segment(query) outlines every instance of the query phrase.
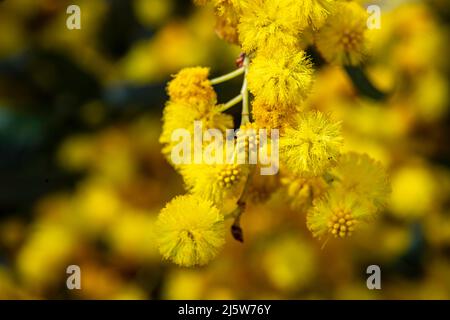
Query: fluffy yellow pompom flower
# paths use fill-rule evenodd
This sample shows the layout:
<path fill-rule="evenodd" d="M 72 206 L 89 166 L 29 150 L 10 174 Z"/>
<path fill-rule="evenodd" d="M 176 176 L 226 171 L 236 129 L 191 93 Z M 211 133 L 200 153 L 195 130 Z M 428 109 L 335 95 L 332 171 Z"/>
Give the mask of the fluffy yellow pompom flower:
<path fill-rule="evenodd" d="M 280 139 L 280 159 L 285 166 L 292 172 L 297 174 L 317 176 L 321 174 L 327 169 L 335 163 L 340 153 L 340 149 L 343 143 L 340 122 L 332 122 L 330 118 L 318 111 L 312 111 L 297 116 L 297 122 L 294 127 L 286 129 L 284 134 Z"/>
<path fill-rule="evenodd" d="M 255 57 L 250 65 L 247 78 L 249 88 L 253 95 L 262 103 L 273 105 L 279 104 L 292 106 L 296 105 L 300 105 L 310 91 L 313 81 L 312 75 L 313 71 L 310 61 L 307 59 L 304 51 L 293 52 L 291 51 L 278 51 L 273 54 L 259 54 Z"/>
<path fill-rule="evenodd" d="M 286 127 L 293 124 L 295 119 L 295 115 L 297 111 L 296 107 L 287 105 L 279 104 L 275 104 L 273 105 L 265 103 L 257 98 L 252 101 L 252 115 L 256 125 L 261 128 L 273 129 L 274 128 L 279 129 L 281 134 Z"/>
<path fill-rule="evenodd" d="M 305 26 L 310 25 L 313 29 L 317 29 L 322 26 L 337 0 L 298 0 L 296 4 L 296 10 L 298 18 Z"/>
<path fill-rule="evenodd" d="M 356 195 L 350 192 L 341 192 L 337 190 L 333 190 L 326 197 L 314 202 L 314 207 L 307 213 L 307 227 L 312 232 L 315 237 L 321 238 L 326 235 L 330 235 L 342 238 L 350 236 L 360 224 L 366 222 L 373 217 L 373 212 L 367 204 Z"/>
<path fill-rule="evenodd" d="M 156 225 L 156 234 L 159 251 L 165 259 L 170 260 L 179 265 L 189 267 L 197 265 L 204 265 L 214 258 L 225 242 L 224 237 L 225 231 L 223 215 L 219 211 L 210 201 L 191 195 L 177 196 L 170 202 L 166 206 L 160 213 Z"/>
<path fill-rule="evenodd" d="M 391 189 L 388 177 L 382 165 L 365 154 L 360 154 L 351 152 L 341 156 L 336 166 L 330 172 L 334 179 L 333 187 L 346 192 L 351 192 L 361 198 L 365 198 L 374 205 L 373 210 L 375 211 L 386 206 Z"/>
<path fill-rule="evenodd" d="M 187 166 L 183 166 L 180 171 L 187 188 L 191 193 L 212 201 L 217 206 L 222 207 L 224 201 L 229 200 L 236 202 L 242 191 L 248 174 L 248 168 L 246 165 L 232 164 L 194 164 Z"/>
<path fill-rule="evenodd" d="M 209 68 L 199 67 L 184 68 L 177 74 L 175 75 L 173 80 L 170 81 L 167 87 L 167 91 L 171 101 L 190 104 L 203 103 L 216 104 L 217 100 L 216 94 L 208 78 L 209 72 Z"/>
<path fill-rule="evenodd" d="M 362 60 L 366 51 L 367 40 L 366 36 L 367 26 L 367 13 L 359 4 L 352 2 L 341 2 L 336 4 L 335 10 L 329 17 L 324 25 L 317 34 L 316 41 L 317 48 L 326 61 L 333 64 L 340 65 L 358 65 Z"/>
<path fill-rule="evenodd" d="M 202 128 L 204 131 L 210 129 L 218 129 L 224 131 L 229 128 L 233 128 L 233 120 L 231 116 L 221 113 L 216 106 L 202 102 L 195 104 L 189 104 L 181 102 L 168 101 L 163 113 L 163 121 L 162 132 L 159 141 L 163 145 L 162 152 L 170 162 L 170 157 L 172 149 L 178 141 L 172 141 L 172 135 L 175 130 L 183 128 L 187 130 L 193 134 L 194 130 L 194 121 L 202 121 Z"/>
<path fill-rule="evenodd" d="M 284 49 L 296 47 L 299 40 L 299 33 L 301 29 L 301 25 L 295 11 L 296 4 L 296 0 L 249 0 L 248 3 L 242 11 L 239 27 L 239 36 L 244 52 L 249 53 L 258 49 L 271 50 L 281 47 Z"/>

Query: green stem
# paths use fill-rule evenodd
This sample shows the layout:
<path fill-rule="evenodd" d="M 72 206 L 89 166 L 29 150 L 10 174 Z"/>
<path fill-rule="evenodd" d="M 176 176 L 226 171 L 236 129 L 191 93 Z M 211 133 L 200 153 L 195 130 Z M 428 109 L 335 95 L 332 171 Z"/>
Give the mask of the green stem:
<path fill-rule="evenodd" d="M 223 112 L 242 101 L 243 97 L 242 98 L 242 94 L 239 94 L 239 95 L 230 100 L 218 109 L 220 111 L 218 112 Z"/>
<path fill-rule="evenodd" d="M 234 221 L 231 227 L 231 232 L 234 239 L 238 241 L 243 242 L 243 231 L 240 225 L 240 219 L 246 207 L 246 203 L 249 189 L 255 171 L 255 167 L 252 167 L 246 178 L 246 182 L 240 197 L 237 202 L 237 208 L 229 214 L 225 216 L 225 219 L 234 218 Z"/>
<path fill-rule="evenodd" d="M 244 65 L 243 67 L 245 72 L 244 73 L 244 78 L 242 87 L 241 91 L 242 99 L 242 109 L 241 126 L 249 122 L 250 122 L 249 113 L 249 99 L 248 88 L 247 77 L 249 62 L 249 58 L 245 57 L 244 61 Z"/>
<path fill-rule="evenodd" d="M 245 68 L 243 67 L 240 68 L 235 70 L 229 73 L 224 75 L 210 80 L 211 84 L 214 85 L 222 83 L 232 79 L 244 73 L 245 72 Z"/>

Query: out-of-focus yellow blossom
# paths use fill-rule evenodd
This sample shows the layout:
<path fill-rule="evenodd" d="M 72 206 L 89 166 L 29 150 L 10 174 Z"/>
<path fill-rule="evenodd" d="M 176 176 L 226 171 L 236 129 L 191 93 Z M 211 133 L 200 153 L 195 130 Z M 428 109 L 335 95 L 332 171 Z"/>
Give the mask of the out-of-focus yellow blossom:
<path fill-rule="evenodd" d="M 160 252 L 165 259 L 170 260 L 179 265 L 189 267 L 206 264 L 217 255 L 224 243 L 224 227 L 223 216 L 212 202 L 193 195 L 177 196 L 160 212 L 156 226 L 156 236 Z"/>
<path fill-rule="evenodd" d="M 298 0 L 296 4 L 295 9 L 297 13 L 298 19 L 302 21 L 302 25 L 306 26 L 307 25 L 311 26 L 313 29 L 317 29 L 321 27 L 330 13 L 333 9 L 337 0 Z"/>
<path fill-rule="evenodd" d="M 101 181 L 91 180 L 93 181 L 88 181 L 79 186 L 72 209 L 72 213 L 74 221 L 85 232 L 92 235 L 104 230 L 116 221 L 122 210 L 117 191 L 110 185 Z"/>
<path fill-rule="evenodd" d="M 209 65 L 215 62 L 210 57 L 220 54 L 221 57 L 230 57 L 230 61 L 224 58 L 220 60 L 220 63 L 216 63 L 217 68 L 225 68 L 234 66 L 233 58 L 239 53 L 238 48 L 233 47 L 228 45 L 221 40 L 209 29 L 214 22 L 214 18 L 208 10 L 198 10 L 185 21 L 176 20 L 168 23 L 158 30 L 154 37 L 136 42 L 125 57 L 120 61 L 119 70 L 119 80 L 125 79 L 134 83 L 143 84 L 153 83 L 166 80 L 168 74 L 175 73 L 180 69 L 185 67 L 199 65 Z M 190 54 L 179 54 L 188 52 Z"/>
<path fill-rule="evenodd" d="M 363 100 L 355 105 L 349 103 L 339 106 L 342 113 L 342 118 L 346 131 L 352 132 L 353 134 L 357 133 L 365 137 L 375 137 L 387 139 L 395 139 L 406 135 L 411 128 L 412 124 L 412 117 L 404 110 L 407 106 L 393 104 L 391 108 L 385 108 L 379 103 Z"/>
<path fill-rule="evenodd" d="M 318 175 L 322 173 L 336 162 L 340 154 L 340 149 L 343 143 L 340 128 L 340 122 L 334 122 L 326 115 L 318 111 L 316 112 L 312 111 L 307 113 L 298 115 L 296 125 L 292 128 L 286 129 L 285 133 L 280 140 L 280 160 L 292 173 L 307 175 Z"/>
<path fill-rule="evenodd" d="M 290 48 L 294 48 L 298 45 L 299 33 L 302 28 L 301 20 L 298 18 L 296 8 L 296 1 L 292 0 L 280 0 L 276 1 L 266 0 L 249 0 L 242 13 L 239 26 L 239 35 L 243 50 L 247 53 L 260 49 L 267 51 L 271 51 L 280 47 L 285 49 Z"/>
<path fill-rule="evenodd" d="M 168 95 L 173 102 L 180 103 L 184 103 L 190 105 L 201 103 L 216 105 L 217 100 L 217 96 L 208 78 L 209 72 L 209 68 L 197 67 L 183 69 L 173 77 L 175 78 L 169 82 L 167 89 Z"/>
<path fill-rule="evenodd" d="M 417 84 L 417 87 L 412 96 L 412 105 L 417 113 L 417 120 L 427 122 L 435 122 L 442 118 L 448 112 L 449 94 L 448 84 L 444 74 L 437 72 L 439 71 L 430 71 L 421 75 L 420 80 Z"/>
<path fill-rule="evenodd" d="M 165 1 L 157 0 L 136 0 L 132 2 L 134 6 L 134 11 L 138 19 L 142 24 L 150 26 L 157 26 L 163 23 L 168 17 L 174 9 L 174 0 L 163 0 Z"/>
<path fill-rule="evenodd" d="M 202 198 L 210 200 L 221 209 L 227 199 L 232 199 L 236 201 L 239 197 L 242 191 L 246 181 L 248 173 L 248 165 L 232 164 L 193 164 L 186 166 L 182 166 L 180 172 L 184 179 L 187 189 L 192 193 Z"/>
<path fill-rule="evenodd" d="M 37 223 L 32 232 L 21 249 L 17 257 L 16 264 L 20 279 L 26 285 L 39 291 L 50 284 L 57 285 L 57 282 L 65 277 L 65 272 L 76 249 L 77 245 L 77 238 L 73 231 L 59 224 L 53 223 L 48 223 L 44 221 L 41 223 Z"/>
<path fill-rule="evenodd" d="M 367 222 L 374 214 L 372 207 L 357 195 L 350 192 L 341 192 L 337 190 L 332 190 L 323 198 L 315 202 L 313 208 L 308 212 L 307 219 L 307 225 L 309 229 L 315 237 L 322 238 L 326 236 L 331 236 L 343 238 L 351 236 L 361 223 Z"/>
<path fill-rule="evenodd" d="M 353 193 L 362 199 L 366 198 L 369 203 L 373 203 L 375 211 L 384 208 L 388 201 L 391 190 L 389 179 L 382 165 L 365 154 L 360 154 L 352 152 L 341 155 L 337 164 L 330 172 L 333 177 L 333 187 L 337 188 L 344 191 Z"/>
<path fill-rule="evenodd" d="M 414 219 L 419 218 L 430 213 L 430 210 L 438 204 L 435 201 L 435 196 L 437 189 L 435 179 L 430 171 L 424 167 L 416 165 L 410 165 L 399 168 L 396 172 L 392 174 L 392 194 L 391 199 L 390 212 L 397 217 L 404 219 Z"/>
<path fill-rule="evenodd" d="M 353 2 L 338 2 L 324 25 L 317 34 L 316 39 L 316 45 L 321 54 L 328 62 L 339 65 L 357 65 L 362 61 L 366 51 L 366 45 L 367 13 L 361 6 Z"/>
<path fill-rule="evenodd" d="M 131 209 L 124 209 L 123 214 L 118 217 L 114 224 L 111 225 L 108 231 L 108 240 L 114 251 L 120 256 L 131 261 L 144 262 L 149 262 L 156 258 L 157 254 L 157 247 L 154 240 L 155 227 L 156 217 L 145 212 L 129 208 Z"/>
<path fill-rule="evenodd" d="M 59 162 L 65 169 L 74 170 L 82 170 L 87 168 L 93 159 L 91 158 L 93 157 L 95 148 L 91 139 L 93 139 L 88 135 L 77 135 L 68 138 L 62 145 L 58 153 L 58 158 Z"/>
<path fill-rule="evenodd" d="M 181 269 L 177 269 L 170 273 L 170 276 L 167 280 L 164 285 L 163 292 L 163 298 L 173 300 L 186 299 L 202 299 L 205 289 L 205 275 L 197 271 Z"/>
<path fill-rule="evenodd" d="M 310 90 L 313 82 L 312 75 L 313 71 L 311 63 L 308 59 L 303 51 L 294 52 L 287 50 L 278 50 L 269 54 L 258 54 L 252 61 L 249 69 L 248 78 L 248 83 L 250 91 L 263 103 L 271 105 L 278 105 L 299 106 L 303 101 Z"/>
<path fill-rule="evenodd" d="M 316 257 L 312 248 L 300 236 L 287 234 L 278 239 L 274 239 L 262 253 L 262 267 L 270 282 L 275 288 L 285 291 L 297 291 L 302 289 L 313 281 L 316 271 Z"/>

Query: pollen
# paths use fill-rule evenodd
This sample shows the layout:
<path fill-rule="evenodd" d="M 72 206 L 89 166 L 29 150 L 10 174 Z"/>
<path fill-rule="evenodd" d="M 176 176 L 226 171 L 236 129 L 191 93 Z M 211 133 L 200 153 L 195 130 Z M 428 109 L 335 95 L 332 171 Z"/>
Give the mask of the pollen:
<path fill-rule="evenodd" d="M 258 130 L 258 126 L 254 123 L 248 123 L 243 125 L 242 125 L 237 133 L 237 141 L 239 148 L 239 152 L 245 151 L 246 155 L 250 152 L 256 152 L 260 142 L 260 139 Z"/>
<path fill-rule="evenodd" d="M 221 187 L 226 188 L 230 188 L 238 183 L 239 183 L 241 175 L 241 170 L 238 166 L 229 164 L 231 165 L 226 165 L 222 170 L 218 172 L 218 182 Z"/>
<path fill-rule="evenodd" d="M 342 212 L 344 211 L 340 211 L 335 214 L 331 215 L 328 225 L 329 232 L 334 235 L 335 238 L 339 237 L 343 238 L 351 235 L 354 230 L 355 221 L 350 213 Z"/>
<path fill-rule="evenodd" d="M 358 49 L 360 44 L 364 41 L 364 34 L 358 30 L 354 30 L 346 29 L 343 33 L 340 42 L 346 51 L 351 51 L 356 50 Z"/>

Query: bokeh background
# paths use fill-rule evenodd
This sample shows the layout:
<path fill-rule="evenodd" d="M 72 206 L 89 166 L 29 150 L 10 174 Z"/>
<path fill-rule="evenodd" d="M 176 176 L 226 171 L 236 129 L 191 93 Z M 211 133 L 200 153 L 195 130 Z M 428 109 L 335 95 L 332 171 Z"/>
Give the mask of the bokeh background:
<path fill-rule="evenodd" d="M 329 241 L 326 246 L 312 237 L 305 225 L 305 213 L 293 209 L 286 200 L 286 191 L 282 189 L 263 203 L 249 207 L 242 220 L 245 237 L 244 245 L 235 241 L 228 234 L 226 247 L 207 267 L 189 269 L 162 262 L 152 238 L 155 218 L 166 202 L 183 191 L 181 179 L 162 157 L 158 141 L 167 80 L 183 66 L 210 66 L 213 77 L 234 69 L 239 49 L 220 40 L 214 32 L 215 21 L 211 9 L 194 7 L 189 1 L 161 0 L 2 0 L 0 4 L 0 299 L 374 299 L 450 299 L 450 180 L 448 63 L 449 7 L 447 0 L 413 1 L 369 1 L 382 6 L 381 29 L 374 32 L 371 55 L 365 66 L 366 78 L 387 97 L 374 94 L 357 72 L 324 65 L 313 49 L 309 50 L 317 69 L 314 91 L 306 104 L 333 114 L 343 120 L 346 149 L 365 152 L 384 163 L 391 176 L 393 192 L 389 208 L 364 231 L 344 241 Z M 366 267 L 372 264 L 380 265 L 382 272 L 382 290 L 368 290 L 366 286 Z M 73 263 L 81 267 L 82 290 L 68 290 L 66 268 Z M 66 9 L 72 3 L 81 7 L 82 30 L 68 30 Z M 218 86 L 219 101 L 228 101 L 239 89 L 239 82 Z"/>

